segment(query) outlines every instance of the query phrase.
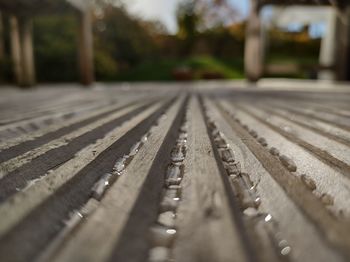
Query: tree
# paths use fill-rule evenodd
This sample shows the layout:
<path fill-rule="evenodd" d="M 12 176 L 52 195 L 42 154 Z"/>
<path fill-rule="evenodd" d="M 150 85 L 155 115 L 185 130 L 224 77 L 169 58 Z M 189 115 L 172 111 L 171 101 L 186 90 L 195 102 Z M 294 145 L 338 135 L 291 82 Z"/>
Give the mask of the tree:
<path fill-rule="evenodd" d="M 228 0 L 188 0 L 180 4 L 177 12 L 178 32 L 178 37 L 184 41 L 183 53 L 188 54 L 192 51 L 198 33 L 216 29 L 220 30 L 227 25 L 232 24 L 239 16 L 237 10 L 230 5 Z"/>
<path fill-rule="evenodd" d="M 179 34 L 192 33 L 197 30 L 201 31 L 209 29 L 216 27 L 220 27 L 225 26 L 237 21 L 240 16 L 237 10 L 230 4 L 228 0 L 188 0 L 179 5 L 177 16 L 180 31 Z"/>

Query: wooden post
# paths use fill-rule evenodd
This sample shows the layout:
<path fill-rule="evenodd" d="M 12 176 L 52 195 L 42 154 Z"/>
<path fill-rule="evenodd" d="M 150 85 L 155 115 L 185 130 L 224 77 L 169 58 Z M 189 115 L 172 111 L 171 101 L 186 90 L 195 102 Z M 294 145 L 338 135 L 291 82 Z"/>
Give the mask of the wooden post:
<path fill-rule="evenodd" d="M 5 56 L 4 39 L 4 30 L 3 17 L 1 13 L 0 14 L 0 61 L 3 60 L 4 56 Z"/>
<path fill-rule="evenodd" d="M 350 3 L 348 3 L 347 6 L 346 11 L 347 23 L 346 28 L 347 26 L 347 54 L 346 67 L 344 73 L 345 71 L 345 79 L 346 81 L 350 81 Z"/>
<path fill-rule="evenodd" d="M 260 10 L 260 7 L 257 0 L 251 0 L 251 5 L 250 12 L 247 23 L 244 58 L 246 78 L 250 81 L 255 82 L 261 78 L 263 71 L 263 47 L 261 33 L 261 23 L 259 14 Z"/>
<path fill-rule="evenodd" d="M 10 19 L 10 31 L 11 47 L 11 51 L 13 70 L 14 78 L 15 82 L 19 85 L 22 81 L 22 76 L 21 57 L 20 39 L 19 30 L 19 25 L 18 20 L 16 16 L 11 16 Z"/>
<path fill-rule="evenodd" d="M 334 67 L 336 59 L 336 54 L 337 32 L 337 13 L 335 9 L 329 11 L 326 23 L 326 30 L 325 34 L 322 39 L 321 44 L 320 51 L 319 64 L 326 67 Z M 335 70 L 326 69 L 328 70 L 321 70 L 318 74 L 318 78 L 322 80 L 335 80 L 336 76 L 335 75 Z"/>
<path fill-rule="evenodd" d="M 11 52 L 13 64 L 13 70 L 15 78 L 16 83 L 20 86 L 25 87 L 33 86 L 35 83 L 35 72 L 33 50 L 32 27 L 32 22 L 30 18 L 26 17 L 22 17 L 10 16 L 11 40 Z"/>
<path fill-rule="evenodd" d="M 343 29 L 344 27 L 344 33 L 346 37 L 346 38 L 344 41 L 344 45 L 343 49 L 345 53 L 343 54 L 344 60 L 343 65 L 344 67 L 342 71 L 343 79 L 341 80 L 350 81 L 350 3 L 348 3 L 344 10 L 344 24 Z"/>
<path fill-rule="evenodd" d="M 27 17 L 21 17 L 19 20 L 20 27 L 19 25 L 21 47 L 22 69 L 23 77 L 20 83 L 21 86 L 26 87 L 33 86 L 35 83 L 35 72 L 34 57 L 33 50 L 32 27 L 32 19 Z"/>
<path fill-rule="evenodd" d="M 347 80 L 347 75 L 349 66 L 350 44 L 350 6 L 346 7 L 337 10 L 336 33 L 335 31 L 336 37 L 334 38 L 335 44 L 335 60 L 336 80 L 341 81 Z"/>
<path fill-rule="evenodd" d="M 4 79 L 4 64 L 5 54 L 5 50 L 4 37 L 5 39 L 4 32 L 4 26 L 2 13 L 0 11 L 0 81 L 1 83 Z"/>
<path fill-rule="evenodd" d="M 79 12 L 79 57 L 80 75 L 81 83 L 84 85 L 91 85 L 94 81 L 94 76 L 93 53 L 93 41 L 92 24 L 91 13 L 89 9 Z"/>

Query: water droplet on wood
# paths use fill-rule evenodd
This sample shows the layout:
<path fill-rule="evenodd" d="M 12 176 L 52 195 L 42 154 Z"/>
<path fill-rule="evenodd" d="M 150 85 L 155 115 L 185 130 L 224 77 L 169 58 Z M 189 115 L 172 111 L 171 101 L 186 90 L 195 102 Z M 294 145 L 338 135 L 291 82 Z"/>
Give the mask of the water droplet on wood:
<path fill-rule="evenodd" d="M 186 133 L 180 133 L 179 135 L 179 139 L 183 140 L 187 140 L 188 134 Z"/>
<path fill-rule="evenodd" d="M 170 185 L 166 188 L 174 190 L 178 190 L 180 193 L 182 189 L 182 186 L 180 185 Z"/>
<path fill-rule="evenodd" d="M 184 152 L 184 148 L 183 148 L 180 146 L 176 146 L 171 152 L 171 160 L 175 162 L 180 162 L 184 160 L 185 158 Z"/>
<path fill-rule="evenodd" d="M 257 138 L 258 136 L 257 132 L 254 130 L 250 130 L 249 132 L 252 137 Z"/>
<path fill-rule="evenodd" d="M 174 212 L 170 211 L 167 211 L 159 214 L 157 222 L 162 225 L 171 228 L 175 228 L 175 220 L 176 216 Z"/>
<path fill-rule="evenodd" d="M 279 159 L 281 162 L 289 171 L 294 172 L 297 170 L 296 164 L 295 164 L 293 160 L 284 155 L 281 155 L 280 154 Z"/>
<path fill-rule="evenodd" d="M 222 138 L 218 138 L 214 140 L 214 141 L 216 145 L 219 149 L 225 149 L 229 148 L 229 144 L 223 139 Z"/>
<path fill-rule="evenodd" d="M 237 163 L 224 163 L 224 166 L 229 176 L 230 175 L 239 175 L 241 172 L 241 166 L 239 162 L 235 162 Z"/>
<path fill-rule="evenodd" d="M 303 183 L 312 191 L 314 191 L 316 188 L 316 184 L 314 180 L 308 176 L 304 174 L 302 175 L 300 176 L 302 177 L 300 177 Z"/>
<path fill-rule="evenodd" d="M 187 149 L 187 144 L 186 146 L 187 140 L 185 139 L 186 140 L 181 139 L 177 139 L 176 142 L 176 146 L 182 147 L 186 149 Z"/>
<path fill-rule="evenodd" d="M 175 212 L 179 204 L 179 201 L 175 200 L 172 198 L 164 197 L 160 204 L 160 211 L 163 212 L 170 211 Z"/>
<path fill-rule="evenodd" d="M 280 153 L 279 150 L 274 147 L 271 147 L 269 151 L 273 156 L 279 156 Z"/>
<path fill-rule="evenodd" d="M 258 215 L 258 210 L 257 212 L 256 208 L 249 207 L 247 208 L 243 211 L 243 214 L 249 217 L 254 217 Z"/>
<path fill-rule="evenodd" d="M 209 129 L 213 129 L 217 128 L 216 123 L 214 121 L 210 120 L 208 122 Z"/>
<path fill-rule="evenodd" d="M 265 138 L 262 137 L 258 139 L 258 141 L 262 146 L 266 147 L 268 144 Z"/>
<path fill-rule="evenodd" d="M 291 247 L 287 246 L 288 247 L 284 247 L 281 251 L 281 255 L 285 256 L 289 254 L 291 251 Z"/>
<path fill-rule="evenodd" d="M 188 125 L 189 124 L 185 123 L 180 127 L 180 132 L 186 133 L 188 130 Z"/>
<path fill-rule="evenodd" d="M 142 142 L 138 142 L 136 143 L 131 147 L 130 151 L 129 156 L 135 156 L 139 150 L 141 143 Z"/>
<path fill-rule="evenodd" d="M 176 165 L 169 165 L 166 174 L 165 183 L 167 186 L 172 185 L 179 185 L 182 179 L 180 166 Z"/>
<path fill-rule="evenodd" d="M 141 139 L 141 142 L 144 143 L 146 143 L 148 139 L 148 134 L 144 135 Z"/>
<path fill-rule="evenodd" d="M 219 152 L 221 157 L 223 161 L 228 162 L 233 162 L 235 161 L 234 156 L 234 154 L 232 150 L 230 149 L 223 149 L 225 150 L 220 150 Z"/>
<path fill-rule="evenodd" d="M 85 217 L 89 215 L 94 211 L 95 211 L 98 206 L 100 202 L 94 198 L 90 198 L 86 204 L 84 204 L 84 205 L 80 210 L 81 214 Z"/>
<path fill-rule="evenodd" d="M 70 215 L 69 219 L 66 221 L 65 222 L 66 227 L 69 228 L 74 228 L 79 222 L 80 224 L 80 222 L 83 217 L 83 216 L 79 211 L 75 210 L 76 211 L 73 211 Z"/>
<path fill-rule="evenodd" d="M 247 173 L 243 172 L 240 173 L 242 179 L 244 182 L 246 188 L 250 190 L 250 189 L 253 185 L 253 183 L 250 178 L 250 177 Z"/>
<path fill-rule="evenodd" d="M 151 249 L 150 248 L 148 261 L 151 262 L 166 262 L 170 256 L 170 249 L 169 249 L 165 247 L 155 247 Z"/>
<path fill-rule="evenodd" d="M 172 228 L 170 228 L 163 226 L 157 225 L 155 225 L 150 228 L 150 236 L 151 242 L 153 246 L 157 246 L 170 247 L 173 243 L 175 238 L 176 232 L 176 230 Z"/>
<path fill-rule="evenodd" d="M 114 171 L 118 173 L 122 172 L 124 170 L 125 166 L 125 160 L 127 160 L 123 157 L 124 158 L 119 158 L 116 162 L 113 168 L 113 172 Z"/>
<path fill-rule="evenodd" d="M 261 198 L 260 197 L 256 197 L 254 201 L 256 207 L 259 207 L 261 203 Z"/>
<path fill-rule="evenodd" d="M 280 242 L 279 240 L 278 246 L 282 248 L 288 246 L 288 242 L 284 239 L 283 238 Z"/>
<path fill-rule="evenodd" d="M 112 176 L 112 174 L 108 173 L 106 174 L 104 174 L 94 185 L 92 189 L 92 197 L 96 199 L 96 200 L 100 200 L 102 197 L 106 189 L 109 185 L 109 181 Z"/>
<path fill-rule="evenodd" d="M 256 206 L 256 204 L 254 200 L 249 193 L 248 190 L 244 189 L 241 188 L 239 194 L 238 194 L 241 204 L 242 209 L 245 209 L 250 207 L 255 208 Z"/>
<path fill-rule="evenodd" d="M 215 127 L 212 131 L 212 133 L 213 137 L 217 137 L 219 135 L 220 131 L 216 128 Z"/>
<path fill-rule="evenodd" d="M 164 195 L 164 197 L 173 198 L 173 199 L 178 198 L 182 197 L 181 196 L 181 191 L 177 189 L 169 188 L 169 187 L 165 190 Z"/>
<path fill-rule="evenodd" d="M 269 214 L 267 214 L 264 219 L 265 222 L 268 222 L 272 220 L 272 216 Z"/>
<path fill-rule="evenodd" d="M 239 175 L 230 175 L 229 177 L 233 183 L 234 182 L 239 178 Z"/>
<path fill-rule="evenodd" d="M 323 193 L 321 196 L 321 200 L 324 205 L 333 205 L 334 203 L 334 198 L 330 195 L 326 193 Z"/>

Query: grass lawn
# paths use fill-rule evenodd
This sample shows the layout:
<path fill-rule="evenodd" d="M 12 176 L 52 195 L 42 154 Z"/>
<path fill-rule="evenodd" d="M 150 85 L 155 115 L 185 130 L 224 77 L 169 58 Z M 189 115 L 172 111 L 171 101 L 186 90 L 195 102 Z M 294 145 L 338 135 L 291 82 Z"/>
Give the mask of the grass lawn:
<path fill-rule="evenodd" d="M 172 59 L 162 59 L 151 61 L 145 61 L 136 66 L 125 71 L 121 71 L 112 81 L 174 81 L 173 70 L 177 68 L 186 68 L 190 70 L 194 73 L 194 80 L 198 80 L 201 79 L 204 72 L 216 73 L 222 76 L 223 79 L 244 79 L 244 73 L 243 58 L 231 59 L 221 59 L 210 56 L 194 56 L 188 58 L 178 59 L 180 58 Z M 267 58 L 266 64 L 279 64 L 283 65 L 287 64 L 291 64 L 314 65 L 318 63 L 318 58 L 312 57 L 292 57 L 277 55 L 272 55 Z M 283 74 L 266 74 L 265 77 L 278 77 L 301 78 L 309 78 L 309 72 L 297 72 L 299 73 Z"/>
<path fill-rule="evenodd" d="M 201 79 L 201 73 L 206 72 L 218 73 L 225 79 L 233 79 L 244 78 L 243 65 L 242 59 L 230 59 L 225 60 L 207 56 L 197 56 L 184 59 L 162 59 L 155 61 L 146 61 L 124 72 L 121 72 L 117 75 L 115 80 L 124 81 L 170 81 L 175 80 L 172 73 L 175 68 L 187 68 L 194 72 L 194 79 Z"/>
<path fill-rule="evenodd" d="M 272 64 L 275 65 L 280 65 L 282 66 L 287 65 L 291 65 L 293 64 L 306 67 L 305 68 L 305 69 L 298 72 L 293 73 L 277 74 L 270 73 L 265 75 L 265 77 L 278 77 L 293 78 L 308 79 L 314 75 L 315 77 L 315 72 L 311 68 L 319 63 L 318 59 L 320 58 L 313 56 L 293 56 L 295 57 L 285 55 L 277 54 L 271 54 L 267 57 L 266 61 L 266 65 Z"/>

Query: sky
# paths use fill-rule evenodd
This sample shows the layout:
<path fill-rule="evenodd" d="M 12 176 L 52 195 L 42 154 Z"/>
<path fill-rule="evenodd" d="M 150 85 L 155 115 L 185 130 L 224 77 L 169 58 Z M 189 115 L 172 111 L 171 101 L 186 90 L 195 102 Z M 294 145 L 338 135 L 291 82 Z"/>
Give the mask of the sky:
<path fill-rule="evenodd" d="M 126 5 L 128 10 L 133 14 L 141 17 L 145 19 L 152 19 L 161 21 L 165 25 L 169 32 L 174 33 L 177 31 L 176 19 L 175 17 L 176 11 L 178 4 L 183 0 L 125 0 L 124 2 Z M 245 17 L 248 11 L 249 5 L 249 0 L 229 0 L 232 5 Z"/>
<path fill-rule="evenodd" d="M 177 33 L 176 14 L 177 7 L 180 2 L 185 0 L 122 0 L 130 13 L 137 16 L 147 20 L 149 19 L 153 20 L 157 20 L 163 23 L 167 29 L 171 33 Z M 246 18 L 249 10 L 249 0 L 229 0 L 230 4 L 238 10 L 242 17 L 242 19 Z M 324 26 L 321 22 L 317 24 L 311 25 L 310 30 L 310 35 L 314 37 L 321 37 L 324 33 Z M 287 28 L 291 31 L 297 31 L 301 29 L 301 25 L 296 24 L 292 24 Z M 263 15 L 267 15 L 270 13 L 267 7 L 263 13 Z"/>

